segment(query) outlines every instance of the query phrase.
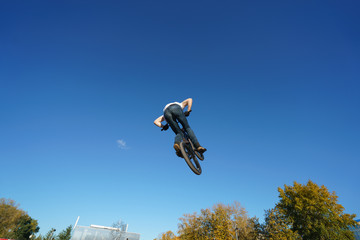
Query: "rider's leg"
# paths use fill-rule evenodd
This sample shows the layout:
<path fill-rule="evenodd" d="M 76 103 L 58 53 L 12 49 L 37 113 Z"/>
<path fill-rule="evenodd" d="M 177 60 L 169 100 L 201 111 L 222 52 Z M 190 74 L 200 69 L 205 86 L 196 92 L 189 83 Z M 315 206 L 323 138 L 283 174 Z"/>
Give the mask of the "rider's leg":
<path fill-rule="evenodd" d="M 187 132 L 191 140 L 194 145 L 195 148 L 199 148 L 200 146 L 200 145 L 195 134 L 191 128 L 190 127 L 185 115 L 184 114 L 181 108 L 179 107 L 175 113 L 176 116 L 178 120 L 185 129 Z"/>
<path fill-rule="evenodd" d="M 176 118 L 173 113 L 171 106 L 167 108 L 164 113 L 164 116 L 167 122 L 173 131 L 176 135 L 175 137 L 174 148 L 176 152 L 177 156 L 181 157 L 182 156 L 180 150 L 180 143 L 183 137 L 183 134 L 176 120 Z"/>
<path fill-rule="evenodd" d="M 176 121 L 176 119 L 171 110 L 172 109 L 166 109 L 164 113 L 164 116 L 166 120 L 170 127 L 176 135 L 175 138 L 175 143 L 179 144 L 181 141 L 183 137 L 183 134 L 180 128 L 180 127 Z"/>

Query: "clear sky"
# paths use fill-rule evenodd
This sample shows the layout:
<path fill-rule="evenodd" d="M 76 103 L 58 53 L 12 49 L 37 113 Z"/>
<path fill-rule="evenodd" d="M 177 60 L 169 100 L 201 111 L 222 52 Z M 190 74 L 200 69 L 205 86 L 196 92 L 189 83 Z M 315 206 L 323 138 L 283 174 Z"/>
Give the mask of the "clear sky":
<path fill-rule="evenodd" d="M 129 224 L 129 231 L 140 233 L 143 240 L 151 240 L 168 229 L 176 232 L 179 219 L 183 214 L 197 212 L 218 203 L 228 204 L 239 201 L 251 217 L 256 216 L 263 220 L 264 210 L 272 208 L 278 200 L 277 188 L 297 182 L 305 184 L 309 179 L 336 192 L 346 212 L 359 215 L 360 103 L 360 2 L 356 1 L 127 1 L 40 1 L 2 1 L 0 8 L 0 170 L 0 197 L 12 198 L 38 222 L 43 234 L 53 227 L 61 231 L 80 217 L 79 225 L 87 226 L 91 224 L 110 226 L 120 219 Z M 191 96 L 194 101 L 189 121 L 201 144 L 208 149 L 201 176 L 193 174 L 182 159 L 176 156 L 172 147 L 174 135 L 171 131 L 162 132 L 153 123 L 168 102 L 183 100 Z"/>

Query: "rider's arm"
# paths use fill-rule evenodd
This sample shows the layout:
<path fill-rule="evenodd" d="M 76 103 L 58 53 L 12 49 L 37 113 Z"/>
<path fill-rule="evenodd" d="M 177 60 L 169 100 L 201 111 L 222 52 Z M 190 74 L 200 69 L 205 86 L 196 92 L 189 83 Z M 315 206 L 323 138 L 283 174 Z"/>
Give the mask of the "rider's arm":
<path fill-rule="evenodd" d="M 161 128 L 165 127 L 163 126 L 161 122 L 165 121 L 165 119 L 163 115 L 159 117 L 154 121 L 154 123 L 155 125 Z"/>
<path fill-rule="evenodd" d="M 192 98 L 189 98 L 185 100 L 181 103 L 183 107 L 183 109 L 187 106 L 188 107 L 187 111 L 189 111 L 190 113 L 193 101 Z"/>

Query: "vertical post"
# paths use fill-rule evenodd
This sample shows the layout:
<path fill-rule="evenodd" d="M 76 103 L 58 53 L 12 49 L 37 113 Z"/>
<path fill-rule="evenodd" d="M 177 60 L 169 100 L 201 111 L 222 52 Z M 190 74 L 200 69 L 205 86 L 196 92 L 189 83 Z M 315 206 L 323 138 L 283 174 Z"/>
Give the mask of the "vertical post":
<path fill-rule="evenodd" d="M 73 228 L 73 230 L 74 230 L 78 223 L 80 217 L 79 215 Z"/>

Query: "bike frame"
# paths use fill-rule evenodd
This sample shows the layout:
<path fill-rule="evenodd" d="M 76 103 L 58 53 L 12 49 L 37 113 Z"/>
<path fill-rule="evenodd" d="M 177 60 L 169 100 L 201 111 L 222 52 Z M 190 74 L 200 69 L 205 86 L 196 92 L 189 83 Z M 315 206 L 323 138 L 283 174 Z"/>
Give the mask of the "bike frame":
<path fill-rule="evenodd" d="M 180 146 L 183 157 L 190 168 L 195 174 L 200 175 L 202 171 L 198 159 L 203 160 L 204 160 L 204 158 L 202 154 L 197 151 L 192 142 L 190 138 L 188 133 L 182 125 L 181 126 L 181 130 L 183 134 L 183 137 Z M 188 149 L 190 155 L 187 154 L 185 149 L 184 146 L 187 146 L 185 145 L 190 146 L 186 149 Z M 180 125 L 179 121 L 177 121 L 177 124 Z"/>
<path fill-rule="evenodd" d="M 181 129 L 184 135 L 183 142 L 186 143 L 190 143 L 191 146 L 193 151 L 196 152 L 196 150 L 188 134 L 184 128 Z"/>

